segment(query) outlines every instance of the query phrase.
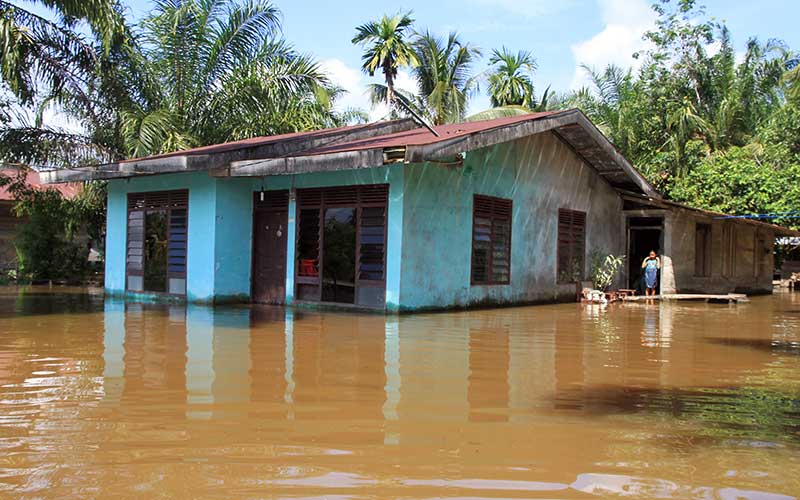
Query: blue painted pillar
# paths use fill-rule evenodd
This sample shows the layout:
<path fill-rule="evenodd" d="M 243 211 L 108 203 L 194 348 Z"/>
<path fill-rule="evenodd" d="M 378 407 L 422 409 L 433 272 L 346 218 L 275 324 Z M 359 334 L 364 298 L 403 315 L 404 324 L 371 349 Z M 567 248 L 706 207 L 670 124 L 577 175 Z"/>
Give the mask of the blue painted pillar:
<path fill-rule="evenodd" d="M 125 282 L 127 231 L 127 193 L 120 181 L 108 183 L 108 195 L 106 229 L 105 268 L 105 291 L 110 294 L 121 294 L 125 292 Z"/>
<path fill-rule="evenodd" d="M 213 302 L 215 283 L 215 221 L 216 187 L 213 179 L 209 178 L 207 173 L 203 173 L 204 177 L 189 185 L 187 261 L 187 299 L 194 302 Z"/>
<path fill-rule="evenodd" d="M 295 293 L 294 288 L 295 265 L 296 259 L 295 257 L 296 245 L 295 246 L 297 210 L 296 205 L 296 191 L 291 189 L 290 194 L 288 210 L 287 239 L 286 276 L 285 293 L 285 300 L 286 304 L 291 304 Z"/>
<path fill-rule="evenodd" d="M 388 175 L 390 187 L 389 192 L 386 262 L 386 310 L 393 312 L 399 311 L 400 305 L 401 269 L 402 245 L 403 215 L 404 179 L 404 166 L 400 165 L 389 168 Z"/>
<path fill-rule="evenodd" d="M 253 198 L 252 182 L 248 179 L 218 179 L 216 183 L 216 192 L 214 212 L 214 227 L 210 229 L 214 235 L 214 298 L 215 302 L 226 301 L 249 301 L 251 286 Z"/>

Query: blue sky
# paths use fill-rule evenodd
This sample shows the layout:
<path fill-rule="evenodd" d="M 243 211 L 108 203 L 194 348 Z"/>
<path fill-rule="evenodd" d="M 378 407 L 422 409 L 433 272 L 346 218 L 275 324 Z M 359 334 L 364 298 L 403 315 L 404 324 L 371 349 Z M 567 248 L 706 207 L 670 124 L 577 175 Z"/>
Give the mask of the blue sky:
<path fill-rule="evenodd" d="M 321 60 L 335 82 L 351 92 L 342 105 L 368 107 L 362 88 L 371 80 L 360 72 L 360 49 L 350 43 L 355 26 L 385 13 L 412 9 L 419 29 L 425 28 L 443 34 L 456 29 L 464 39 L 484 48 L 484 58 L 493 49 L 504 45 L 510 48 L 531 50 L 536 57 L 539 65 L 535 80 L 539 94 L 549 84 L 558 92 L 579 86 L 583 80 L 579 67 L 582 62 L 598 68 L 612 62 L 625 66 L 636 64 L 630 56 L 635 50 L 643 48 L 642 35 L 652 24 L 654 17 L 648 0 L 421 0 L 400 2 L 358 0 L 342 2 L 315 0 L 278 1 L 276 5 L 282 10 L 285 37 L 301 51 L 312 53 Z M 748 37 L 755 36 L 761 39 L 781 38 L 796 50 L 800 50 L 800 31 L 795 26 L 800 14 L 800 3 L 796 0 L 762 0 L 757 2 L 741 0 L 701 0 L 710 16 L 726 21 L 732 31 L 737 50 L 743 50 Z M 150 0 L 124 0 L 133 17 L 140 18 L 150 10 Z M 471 107 L 474 112 L 488 107 L 488 99 L 482 95 L 474 98 Z M 401 75 L 400 85 L 411 85 L 410 79 Z M 382 110 L 374 110 L 373 117 L 380 115 Z M 482 63 L 475 69 L 482 70 L 486 65 Z"/>

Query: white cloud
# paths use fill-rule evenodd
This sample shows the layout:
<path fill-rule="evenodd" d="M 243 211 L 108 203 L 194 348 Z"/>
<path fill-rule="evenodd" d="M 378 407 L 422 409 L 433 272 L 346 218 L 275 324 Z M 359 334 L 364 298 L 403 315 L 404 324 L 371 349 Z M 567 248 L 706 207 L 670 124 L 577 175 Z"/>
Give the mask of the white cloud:
<path fill-rule="evenodd" d="M 348 92 L 337 103 L 336 107 L 340 110 L 348 108 L 357 107 L 368 109 L 368 99 L 365 94 L 366 88 L 362 79 L 362 73 L 357 69 L 349 67 L 342 61 L 338 59 L 327 59 L 320 62 L 320 68 L 326 74 L 333 84 L 342 88 Z"/>
<path fill-rule="evenodd" d="M 408 71 L 400 70 L 395 81 L 395 87 L 401 90 L 415 94 L 417 91 L 417 83 Z M 370 110 L 370 120 L 372 121 L 379 120 L 386 117 L 390 112 L 389 107 L 385 104 L 379 104 Z M 368 97 L 364 96 L 368 104 L 363 108 L 370 109 Z"/>
<path fill-rule="evenodd" d="M 359 108 L 369 111 L 370 121 L 380 120 L 390 114 L 387 106 L 382 104 L 372 108 L 369 98 L 367 85 L 372 82 L 382 82 L 382 75 L 376 74 L 375 78 L 370 78 L 361 72 L 359 68 L 353 68 L 348 66 L 342 61 L 338 59 L 327 59 L 320 62 L 321 68 L 328 76 L 332 83 L 341 87 L 348 92 L 336 104 L 337 110 L 343 110 L 349 108 Z M 410 92 L 416 92 L 416 82 L 408 71 L 400 70 L 396 79 L 395 86 L 400 89 Z"/>
<path fill-rule="evenodd" d="M 645 32 L 653 28 L 656 17 L 647 0 L 598 0 L 601 16 L 604 23 L 604 29 L 592 37 L 571 47 L 576 65 L 571 88 L 576 89 L 585 85 L 589 81 L 586 72 L 580 67 L 583 64 L 600 69 L 609 64 L 615 64 L 625 68 L 630 67 L 637 68 L 642 62 L 633 58 L 632 54 L 647 47 L 647 42 L 642 38 Z"/>

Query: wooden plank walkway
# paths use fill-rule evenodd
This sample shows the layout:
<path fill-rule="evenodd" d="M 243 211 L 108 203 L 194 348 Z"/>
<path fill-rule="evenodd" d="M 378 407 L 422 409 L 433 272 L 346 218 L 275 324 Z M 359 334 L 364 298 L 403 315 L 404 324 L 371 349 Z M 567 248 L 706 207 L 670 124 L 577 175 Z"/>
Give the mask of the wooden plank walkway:
<path fill-rule="evenodd" d="M 643 296 L 629 296 L 622 298 L 623 301 L 632 302 L 641 302 L 649 300 L 653 300 L 670 301 L 674 300 L 679 301 L 701 301 L 717 303 L 745 303 L 750 301 L 747 295 L 731 293 L 729 294 L 666 294 L 649 297 Z"/>

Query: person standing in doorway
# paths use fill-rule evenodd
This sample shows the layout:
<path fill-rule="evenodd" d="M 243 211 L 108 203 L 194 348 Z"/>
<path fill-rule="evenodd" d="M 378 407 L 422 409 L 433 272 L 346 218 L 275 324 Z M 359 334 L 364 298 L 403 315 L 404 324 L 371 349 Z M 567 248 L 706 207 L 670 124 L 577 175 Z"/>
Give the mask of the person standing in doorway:
<path fill-rule="evenodd" d="M 661 265 L 660 256 L 659 258 L 655 251 L 650 251 L 649 255 L 644 260 L 642 264 L 642 269 L 644 269 L 644 274 L 646 290 L 646 296 L 655 296 L 657 287 L 658 275 Z"/>

